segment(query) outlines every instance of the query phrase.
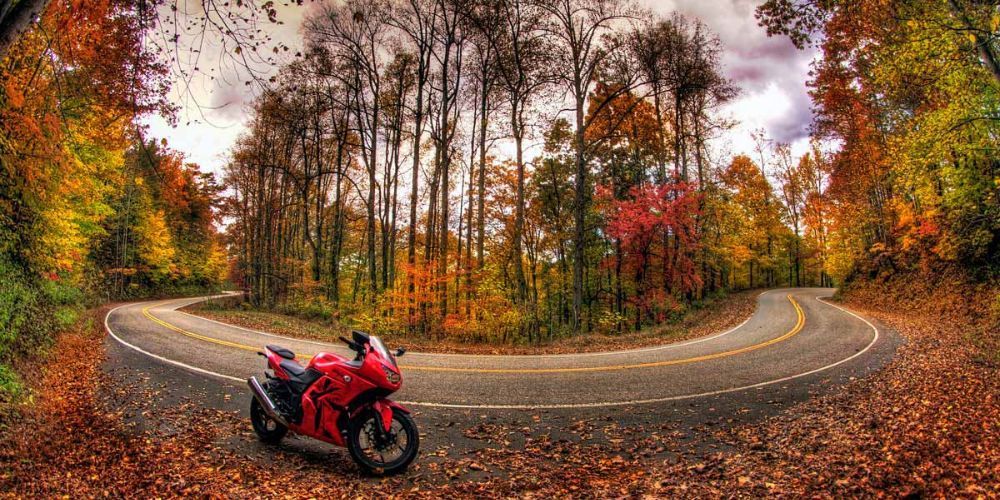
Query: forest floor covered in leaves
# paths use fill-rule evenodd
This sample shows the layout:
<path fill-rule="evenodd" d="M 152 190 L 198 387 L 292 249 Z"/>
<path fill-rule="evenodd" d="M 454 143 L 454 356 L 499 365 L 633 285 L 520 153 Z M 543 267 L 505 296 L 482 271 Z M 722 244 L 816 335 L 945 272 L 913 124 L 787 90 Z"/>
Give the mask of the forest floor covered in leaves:
<path fill-rule="evenodd" d="M 708 299 L 685 313 L 679 319 L 653 327 L 619 333 L 595 332 L 543 340 L 537 344 L 528 345 L 473 342 L 447 338 L 433 338 L 403 333 L 387 333 L 382 336 L 391 346 L 404 346 L 410 351 L 432 353 L 492 354 L 560 354 L 640 348 L 685 340 L 724 331 L 739 324 L 751 316 L 756 306 L 756 299 L 762 290 L 750 290 L 727 294 Z M 239 302 L 229 298 L 190 305 L 184 311 L 216 321 L 291 337 L 339 343 L 338 336 L 348 335 L 350 329 L 334 321 L 304 318 L 294 315 L 254 309 L 242 309 Z"/>
<path fill-rule="evenodd" d="M 1000 492 L 1000 370 L 989 349 L 996 314 L 988 300 L 977 303 L 941 297 L 929 308 L 928 303 L 893 295 L 876 286 L 850 291 L 847 305 L 898 331 L 906 340 L 893 361 L 873 375 L 751 423 L 702 427 L 688 436 L 669 426 L 623 427 L 612 417 L 571 422 L 560 432 L 538 431 L 536 414 L 521 425 L 466 421 L 453 431 L 484 445 L 456 456 L 429 446 L 406 475 L 385 479 L 360 477 L 344 452 L 304 452 L 281 448 L 249 452 L 230 443 L 255 440 L 245 421 L 235 413 L 204 408 L 183 398 L 168 406 L 153 405 L 156 394 L 128 394 L 144 389 L 122 384 L 100 369 L 104 333 L 99 320 L 108 309 L 97 310 L 77 329 L 62 334 L 48 359 L 27 367 L 33 396 L 6 415 L 0 434 L 0 493 L 17 497 L 70 495 L 74 497 L 207 495 L 221 497 L 319 497 L 368 497 L 380 494 L 435 498 L 458 495 L 614 497 L 640 495 L 693 497 L 783 495 L 820 497 L 926 495 L 997 496 Z M 590 439 L 598 434 L 614 438 Z"/>

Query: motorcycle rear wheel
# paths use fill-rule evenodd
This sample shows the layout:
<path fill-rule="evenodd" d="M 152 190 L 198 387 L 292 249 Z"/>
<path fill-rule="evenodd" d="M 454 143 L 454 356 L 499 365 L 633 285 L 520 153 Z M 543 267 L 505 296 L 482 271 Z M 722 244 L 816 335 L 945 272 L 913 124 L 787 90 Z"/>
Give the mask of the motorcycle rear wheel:
<path fill-rule="evenodd" d="M 267 415 L 259 401 L 255 397 L 251 397 L 250 413 L 250 417 L 253 428 L 259 439 L 263 442 L 269 444 L 277 444 L 288 433 L 288 428 L 280 423 L 272 419 Z"/>
<path fill-rule="evenodd" d="M 389 440 L 384 440 L 380 434 L 381 418 L 374 412 L 364 413 L 350 424 L 347 441 L 348 449 L 352 457 L 365 473 L 382 476 L 394 475 L 404 471 L 417 456 L 419 447 L 419 435 L 415 422 L 407 413 L 394 408 Z M 389 459 L 384 458 L 391 451 Z"/>

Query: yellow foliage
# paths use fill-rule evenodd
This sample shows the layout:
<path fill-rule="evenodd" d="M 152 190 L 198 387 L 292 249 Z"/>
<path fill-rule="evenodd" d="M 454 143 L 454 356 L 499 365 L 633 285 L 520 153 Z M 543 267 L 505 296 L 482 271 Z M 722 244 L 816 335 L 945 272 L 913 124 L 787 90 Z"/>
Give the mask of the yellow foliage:
<path fill-rule="evenodd" d="M 142 220 L 136 229 L 139 240 L 139 244 L 143 260 L 161 276 L 170 275 L 175 251 L 165 220 L 165 214 L 161 209 L 152 212 Z"/>

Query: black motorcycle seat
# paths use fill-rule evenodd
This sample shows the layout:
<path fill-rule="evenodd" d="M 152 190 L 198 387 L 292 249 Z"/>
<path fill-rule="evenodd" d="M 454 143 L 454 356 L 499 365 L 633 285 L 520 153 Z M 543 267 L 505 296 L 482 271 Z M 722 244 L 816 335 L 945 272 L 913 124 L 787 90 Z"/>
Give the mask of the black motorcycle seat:
<path fill-rule="evenodd" d="M 302 375 L 295 377 L 307 387 L 324 375 L 319 371 L 311 368 L 307 368 Z"/>
<path fill-rule="evenodd" d="M 295 361 L 284 359 L 279 364 L 282 369 L 290 375 L 297 378 L 301 377 L 307 370 Z"/>
<path fill-rule="evenodd" d="M 295 354 L 290 350 L 279 346 L 273 345 L 266 345 L 266 348 L 271 351 L 286 359 L 291 360 L 295 358 Z"/>
<path fill-rule="evenodd" d="M 289 385 L 294 394 L 302 394 L 315 382 L 323 376 L 321 372 L 312 368 L 304 368 L 296 362 L 288 360 L 282 360 L 280 366 L 289 374 Z"/>

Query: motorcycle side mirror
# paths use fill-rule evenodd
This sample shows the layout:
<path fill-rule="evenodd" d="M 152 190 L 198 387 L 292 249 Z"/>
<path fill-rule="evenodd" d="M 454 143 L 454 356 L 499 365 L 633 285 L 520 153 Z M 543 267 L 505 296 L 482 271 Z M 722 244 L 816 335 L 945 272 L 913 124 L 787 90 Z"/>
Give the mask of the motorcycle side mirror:
<path fill-rule="evenodd" d="M 406 353 L 406 349 L 402 347 L 401 347 L 396 350 L 395 355 L 396 357 L 400 357 L 404 355 Z"/>

